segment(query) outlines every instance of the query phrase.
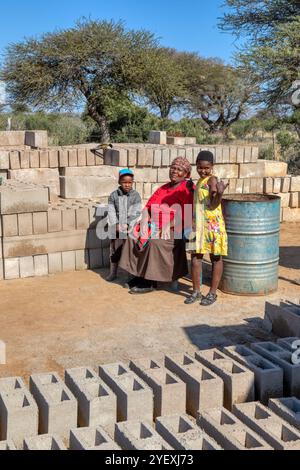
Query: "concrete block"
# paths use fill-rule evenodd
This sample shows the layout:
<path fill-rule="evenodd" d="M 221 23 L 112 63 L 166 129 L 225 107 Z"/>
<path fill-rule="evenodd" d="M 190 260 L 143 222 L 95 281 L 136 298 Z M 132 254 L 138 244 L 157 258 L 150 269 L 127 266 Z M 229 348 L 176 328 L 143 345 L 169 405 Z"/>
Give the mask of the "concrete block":
<path fill-rule="evenodd" d="M 162 145 L 166 145 L 167 143 L 167 133 L 164 131 L 150 131 L 149 136 L 149 143 L 154 144 Z"/>
<path fill-rule="evenodd" d="M 50 168 L 52 169 L 46 168 L 41 168 L 22 170 L 9 170 L 8 174 L 9 179 L 13 179 L 29 183 L 46 186 L 50 188 L 52 192 L 58 195 L 60 190 L 59 181 L 59 176 L 58 169 Z M 44 208 L 39 210 L 45 210 Z"/>
<path fill-rule="evenodd" d="M 236 184 L 237 180 L 235 179 L 230 179 L 229 182 L 229 194 L 235 194 L 236 192 Z"/>
<path fill-rule="evenodd" d="M 60 196 L 67 199 L 72 198 L 76 199 L 83 198 L 107 197 L 113 191 L 117 188 L 117 179 L 113 177 L 100 177 L 94 176 L 72 177 L 63 177 L 63 175 L 60 179 L 61 188 L 60 191 Z"/>
<path fill-rule="evenodd" d="M 24 438 L 38 435 L 38 408 L 30 393 L 23 389 L 9 393 L 0 393 L 0 440 L 12 440 L 18 449 L 23 449 L 23 442 Z"/>
<path fill-rule="evenodd" d="M 300 176 L 295 176 L 291 178 L 291 184 L 290 191 L 293 192 L 300 192 Z"/>
<path fill-rule="evenodd" d="M 63 212 L 58 209 L 54 208 L 49 210 L 47 214 L 48 222 L 48 232 L 51 233 L 56 232 L 60 232 L 62 229 L 62 213 Z"/>
<path fill-rule="evenodd" d="M 75 251 L 68 251 L 62 253 L 62 271 L 64 272 L 68 272 L 75 271 L 76 267 L 75 255 Z"/>
<path fill-rule="evenodd" d="M 254 373 L 247 368 L 231 358 L 217 349 L 198 351 L 195 355 L 196 359 L 214 372 L 223 379 L 224 385 L 224 406 L 230 410 L 232 409 L 233 404 L 254 400 L 255 393 L 254 382 Z"/>
<path fill-rule="evenodd" d="M 11 394 L 20 391 L 28 392 L 28 391 L 22 378 L 20 377 L 6 377 L 0 379 L 0 393 L 3 394 Z"/>
<path fill-rule="evenodd" d="M 69 439 L 70 430 L 77 427 L 77 401 L 73 395 L 60 378 L 57 373 L 47 373 L 43 374 L 35 374 L 30 376 L 30 390 L 36 401 L 39 409 L 39 434 L 55 434 L 64 439 Z"/>
<path fill-rule="evenodd" d="M 286 208 L 289 207 L 291 193 L 279 193 L 278 196 L 280 197 L 281 201 L 281 206 L 282 208 Z"/>
<path fill-rule="evenodd" d="M 68 163 L 69 167 L 76 167 L 78 164 L 77 153 L 77 149 L 72 149 L 68 150 Z"/>
<path fill-rule="evenodd" d="M 281 178 L 274 178 L 273 181 L 273 193 L 275 194 L 279 194 L 281 189 Z"/>
<path fill-rule="evenodd" d="M 88 229 L 89 227 L 89 209 L 88 207 L 84 207 L 76 210 L 76 229 Z"/>
<path fill-rule="evenodd" d="M 10 167 L 9 155 L 9 151 L 5 150 L 0 150 L 0 169 L 3 170 L 8 170 Z"/>
<path fill-rule="evenodd" d="M 120 450 L 120 448 L 100 426 L 95 427 L 75 429 L 72 429 L 70 433 L 70 450 L 94 450 L 105 451 Z"/>
<path fill-rule="evenodd" d="M 289 396 L 300 397 L 300 364 L 294 364 L 292 361 L 292 352 L 286 350 L 277 344 L 270 342 L 261 342 L 252 344 L 251 346 L 254 351 L 278 365 L 283 369 L 284 385 L 284 393 Z"/>
<path fill-rule="evenodd" d="M 137 164 L 137 149 L 133 148 L 129 148 L 128 151 L 128 166 L 131 167 L 135 167 Z"/>
<path fill-rule="evenodd" d="M 129 367 L 152 389 L 154 398 L 154 418 L 159 416 L 172 415 L 177 413 L 181 414 L 186 412 L 186 384 L 180 379 L 158 362 L 150 359 L 136 359 L 138 360 L 130 361 Z"/>
<path fill-rule="evenodd" d="M 300 345 L 300 338 L 296 337 L 289 337 L 285 338 L 280 338 L 277 340 L 277 344 L 278 344 L 283 348 L 288 350 L 289 351 L 293 351 L 297 350 L 299 345 Z"/>
<path fill-rule="evenodd" d="M 16 214 L 12 214 L 10 215 L 3 215 L 2 218 L 2 232 L 4 237 L 10 237 L 17 236 L 18 234 L 18 223 L 17 216 Z"/>
<path fill-rule="evenodd" d="M 58 168 L 59 166 L 59 154 L 58 150 L 50 150 L 49 153 L 49 167 L 52 168 Z"/>
<path fill-rule="evenodd" d="M 300 222 L 300 209 L 284 208 L 283 209 L 283 221 L 286 222 Z"/>
<path fill-rule="evenodd" d="M 30 167 L 30 152 L 28 151 L 24 151 L 20 153 L 20 165 L 21 169 L 29 169 Z"/>
<path fill-rule="evenodd" d="M 237 163 L 237 151 L 238 147 L 236 146 L 230 146 L 229 151 L 229 162 L 232 163 Z"/>
<path fill-rule="evenodd" d="M 6 363 L 6 345 L 4 341 L 0 340 L 0 365 L 5 365 Z"/>
<path fill-rule="evenodd" d="M 254 372 L 255 380 L 255 398 L 259 400 L 264 404 L 268 404 L 269 398 L 274 397 L 281 397 L 283 394 L 283 371 L 279 366 L 269 361 L 256 353 L 248 347 L 241 345 L 224 347 L 225 353 Z"/>
<path fill-rule="evenodd" d="M 49 274 L 55 274 L 61 272 L 62 272 L 62 253 L 60 252 L 58 253 L 49 253 L 48 256 L 48 266 Z"/>
<path fill-rule="evenodd" d="M 136 168 L 134 174 L 135 172 L 135 181 L 138 182 L 143 183 L 146 181 L 155 183 L 159 180 L 157 178 L 157 174 L 158 170 L 155 168 Z M 169 176 L 168 179 L 166 182 L 169 180 Z"/>
<path fill-rule="evenodd" d="M 191 164 L 193 164 L 193 149 L 191 146 L 190 148 L 186 148 L 186 157 Z M 170 160 L 171 162 L 171 159 Z"/>
<path fill-rule="evenodd" d="M 114 438 L 118 445 L 125 450 L 139 450 L 143 451 L 156 450 L 171 450 L 172 448 L 153 428 L 151 423 L 136 421 L 126 421 L 128 422 L 116 423 Z"/>
<path fill-rule="evenodd" d="M 33 218 L 33 233 L 36 234 L 44 234 L 48 232 L 48 216 L 47 218 L 48 213 L 45 211 L 43 212 L 37 212 L 32 214 Z"/>
<path fill-rule="evenodd" d="M 32 146 L 30 147 L 44 148 L 48 147 L 48 132 L 43 130 L 36 130 L 34 131 L 25 131 L 25 145 Z"/>
<path fill-rule="evenodd" d="M 259 148 L 257 147 L 252 147 L 251 162 L 254 163 L 258 161 L 259 153 Z"/>
<path fill-rule="evenodd" d="M 32 213 L 25 213 L 23 214 L 18 214 L 18 232 L 19 236 L 21 236 L 32 235 L 33 231 L 33 220 Z"/>
<path fill-rule="evenodd" d="M 115 423 L 117 419 L 117 399 L 110 389 L 91 368 L 81 367 L 82 368 L 69 369 L 65 371 L 65 382 L 76 398 L 78 403 L 78 422 L 80 427 L 90 427 L 101 426 L 112 435 L 114 434 Z"/>
<path fill-rule="evenodd" d="M 251 429 L 265 440 L 270 446 L 276 450 L 300 450 L 300 432 L 287 423 L 265 406 L 258 402 L 254 403 L 249 403 L 234 405 L 233 411 L 236 416 Z"/>
<path fill-rule="evenodd" d="M 272 328 L 273 333 L 280 337 L 300 337 L 300 306 L 293 302 L 285 301 L 287 302 L 282 302 L 278 305 L 272 303 L 266 302 L 265 307 L 265 321 L 269 323 Z"/>
<path fill-rule="evenodd" d="M 291 178 L 292 177 L 288 176 L 281 179 L 282 183 L 281 190 L 282 193 L 288 193 L 290 190 L 291 182 Z"/>
<path fill-rule="evenodd" d="M 230 179 L 231 178 L 238 178 L 239 176 L 239 166 L 236 164 L 230 164 L 218 165 L 218 164 L 214 166 L 214 175 L 219 178 L 221 179 L 226 178 Z"/>
<path fill-rule="evenodd" d="M 17 450 L 13 441 L 11 440 L 7 441 L 1 441 L 0 444 L 0 451 L 13 450 Z"/>
<path fill-rule="evenodd" d="M 112 165 L 115 166 L 122 167 L 126 168 L 128 165 L 128 153 L 127 149 L 113 149 L 112 152 Z"/>
<path fill-rule="evenodd" d="M 55 451 L 62 450 L 67 450 L 67 449 L 61 438 L 58 436 L 48 434 L 46 435 L 41 435 L 30 438 L 24 439 L 24 450 L 36 451 L 47 451 L 51 450 Z"/>
<path fill-rule="evenodd" d="M 168 167 L 169 170 L 169 168 L 171 163 L 170 158 L 170 153 L 168 148 L 166 148 L 162 150 L 162 166 L 164 167 Z"/>
<path fill-rule="evenodd" d="M 84 250 L 76 250 L 75 252 L 75 256 L 76 270 L 78 271 L 83 270 L 87 270 L 89 267 L 89 256 L 88 249 Z"/>
<path fill-rule="evenodd" d="M 153 421 L 153 395 L 152 391 L 145 382 L 144 382 L 133 372 L 125 365 L 121 363 L 99 366 L 99 375 L 104 381 L 113 391 L 117 397 L 117 420 L 120 421 L 138 420 L 145 421 Z"/>
<path fill-rule="evenodd" d="M 112 154 L 113 150 L 109 148 L 110 149 L 105 150 L 104 153 L 104 165 L 108 165 L 111 166 L 112 164 Z"/>
<path fill-rule="evenodd" d="M 20 276 L 21 278 L 34 277 L 35 273 L 34 268 L 34 261 L 32 256 L 28 256 L 30 257 L 24 257 L 20 258 Z"/>
<path fill-rule="evenodd" d="M 223 407 L 224 389 L 223 380 L 213 372 L 201 364 L 191 356 L 187 354 L 175 354 L 165 356 L 165 366 L 183 381 L 186 385 L 186 411 L 192 416 L 197 417 L 198 410 L 205 410 L 211 408 Z"/>
<path fill-rule="evenodd" d="M 244 161 L 245 163 L 249 163 L 251 162 L 252 152 L 252 148 L 249 146 L 245 146 L 244 153 Z"/>
<path fill-rule="evenodd" d="M 86 149 L 87 159 L 87 166 L 96 166 L 96 159 L 95 155 L 92 151 L 92 149 Z"/>
<path fill-rule="evenodd" d="M 288 206 L 284 206 L 286 207 L 295 208 L 299 208 L 300 206 L 300 192 L 296 192 L 292 193 L 287 193 L 287 197 L 289 198 L 289 202 Z"/>
<path fill-rule="evenodd" d="M 217 443 L 225 450 L 243 450 L 247 451 L 268 450 L 272 450 L 272 447 L 262 438 L 245 424 L 240 421 L 235 415 L 224 408 L 219 408 L 200 413 L 197 420 L 197 424 L 202 427 L 207 434 L 214 438 Z"/>
<path fill-rule="evenodd" d="M 168 168 L 158 168 L 158 182 L 166 184 L 169 180 L 170 169 Z"/>
<path fill-rule="evenodd" d="M 160 149 L 155 149 L 154 152 L 153 166 L 156 167 L 160 168 L 162 165 L 162 150 Z"/>
<path fill-rule="evenodd" d="M 256 178 L 257 186 L 257 193 L 262 194 L 264 193 L 264 179 L 262 178 Z"/>
<path fill-rule="evenodd" d="M 76 228 L 76 213 L 75 209 L 67 208 L 67 209 L 62 211 L 62 228 L 64 231 L 68 231 L 75 230 Z"/>
<path fill-rule="evenodd" d="M 243 194 L 250 194 L 250 181 L 252 180 L 248 179 L 244 179 L 243 190 Z"/>
<path fill-rule="evenodd" d="M 13 147 L 19 146 L 23 146 L 25 141 L 25 131 L 1 131 L 0 134 L 0 146 L 15 146 Z"/>
<path fill-rule="evenodd" d="M 238 194 L 242 194 L 243 192 L 243 188 L 244 180 L 242 179 L 237 179 L 235 180 L 236 182 L 235 193 Z"/>
<path fill-rule="evenodd" d="M 275 413 L 288 423 L 299 431 L 300 431 L 300 400 L 294 397 L 287 398 L 269 399 L 269 408 Z"/>
<path fill-rule="evenodd" d="M 223 147 L 223 163 L 226 164 L 230 163 L 230 147 Z"/>
<path fill-rule="evenodd" d="M 238 147 L 237 150 L 237 163 L 243 163 L 244 161 L 244 155 L 245 151 L 244 147 Z"/>
<path fill-rule="evenodd" d="M 38 255 L 34 256 L 34 270 L 35 276 L 47 276 L 48 274 L 48 257 L 45 253 L 45 255 Z"/>
<path fill-rule="evenodd" d="M 4 259 L 4 278 L 7 280 L 16 279 L 20 277 L 19 266 L 19 258 L 12 258 L 8 259 Z"/>
<path fill-rule="evenodd" d="M 153 167 L 154 159 L 154 152 L 153 148 L 146 148 L 145 151 L 145 166 L 148 166 Z"/>
<path fill-rule="evenodd" d="M 143 194 L 144 192 L 144 198 L 147 200 L 151 197 L 152 193 L 152 184 L 150 183 L 144 183 L 144 189 Z"/>
<path fill-rule="evenodd" d="M 84 148 L 79 148 L 77 151 L 77 158 L 78 166 L 81 167 L 85 167 L 87 165 L 86 154 L 86 149 Z"/>
<path fill-rule="evenodd" d="M 285 177 L 287 174 L 287 163 L 267 160 L 259 160 L 255 163 L 241 164 L 240 167 L 240 178 L 261 177 Z"/>
<path fill-rule="evenodd" d="M 63 149 L 59 150 L 59 166 L 60 168 L 67 167 L 68 165 L 68 151 Z"/>
<path fill-rule="evenodd" d="M 185 144 L 185 137 L 179 137 L 167 136 L 167 145 L 171 145 L 184 146 Z"/>
<path fill-rule="evenodd" d="M 20 152 L 18 151 L 10 151 L 9 155 L 10 161 L 10 169 L 12 170 L 16 170 L 21 168 L 20 161 Z"/>
<path fill-rule="evenodd" d="M 40 168 L 49 168 L 49 151 L 45 150 L 43 150 L 39 152 L 40 156 Z"/>
<path fill-rule="evenodd" d="M 97 166 L 75 167 L 67 167 L 61 169 L 61 175 L 68 177 L 85 177 L 89 176 L 104 177 L 111 177 L 118 178 L 120 168 L 118 167 L 104 165 L 104 166 Z"/>
<path fill-rule="evenodd" d="M 185 145 L 196 145 L 197 141 L 196 137 L 185 137 Z"/>
<path fill-rule="evenodd" d="M 264 193 L 267 194 L 273 193 L 273 178 L 264 178 Z"/>
<path fill-rule="evenodd" d="M 157 418 L 156 423 L 156 430 L 170 446 L 177 450 L 222 450 L 213 439 L 191 421 L 188 416 L 183 414 L 184 415 L 176 415 Z"/>
<path fill-rule="evenodd" d="M 137 165 L 143 167 L 145 166 L 146 162 L 146 148 L 144 147 L 139 147 L 137 150 Z"/>
<path fill-rule="evenodd" d="M 39 168 L 40 164 L 39 156 L 39 152 L 34 150 L 29 152 L 30 168 L 37 169 L 35 168 Z"/>

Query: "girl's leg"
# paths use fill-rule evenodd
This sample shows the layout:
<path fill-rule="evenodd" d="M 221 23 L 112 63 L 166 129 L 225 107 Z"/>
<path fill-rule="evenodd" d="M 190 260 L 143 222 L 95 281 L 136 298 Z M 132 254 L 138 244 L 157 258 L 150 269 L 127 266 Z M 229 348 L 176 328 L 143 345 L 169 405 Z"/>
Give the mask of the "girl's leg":
<path fill-rule="evenodd" d="M 203 255 L 199 254 L 192 254 L 191 257 L 191 270 L 193 286 L 193 293 L 189 296 L 186 299 L 184 303 L 186 304 L 190 304 L 195 302 L 196 301 L 201 299 L 200 287 L 200 281 L 202 269 L 202 261 Z"/>
<path fill-rule="evenodd" d="M 223 271 L 223 260 L 221 256 L 218 256 L 210 255 L 210 257 L 212 264 L 212 281 L 211 286 L 210 293 L 215 294 L 216 294 L 218 288 L 222 277 Z"/>

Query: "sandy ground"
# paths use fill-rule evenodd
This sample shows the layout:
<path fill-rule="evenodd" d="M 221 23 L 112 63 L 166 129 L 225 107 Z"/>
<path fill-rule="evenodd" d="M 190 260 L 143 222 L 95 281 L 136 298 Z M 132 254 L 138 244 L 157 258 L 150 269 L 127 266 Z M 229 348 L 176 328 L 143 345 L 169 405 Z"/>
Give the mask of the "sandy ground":
<path fill-rule="evenodd" d="M 280 298 L 300 298 L 300 251 L 300 224 L 283 224 L 281 234 L 281 253 L 279 291 L 267 297 L 239 297 L 219 293 L 219 302 L 208 309 L 198 305 L 184 306 L 183 301 L 191 286 L 190 280 L 182 280 L 179 294 L 161 290 L 142 296 L 132 296 L 119 284 L 109 284 L 103 279 L 108 271 L 67 273 L 41 278 L 0 282 L 0 337 L 7 344 L 7 364 L 0 366 L 0 376 L 21 375 L 27 379 L 31 373 L 51 371 L 62 373 L 65 368 L 90 365 L 94 367 L 100 364 L 122 361 L 126 362 L 136 357 L 150 357 L 157 358 L 168 352 L 189 352 L 210 347 L 272 339 L 272 335 L 263 328 L 264 306 L 265 301 Z"/>

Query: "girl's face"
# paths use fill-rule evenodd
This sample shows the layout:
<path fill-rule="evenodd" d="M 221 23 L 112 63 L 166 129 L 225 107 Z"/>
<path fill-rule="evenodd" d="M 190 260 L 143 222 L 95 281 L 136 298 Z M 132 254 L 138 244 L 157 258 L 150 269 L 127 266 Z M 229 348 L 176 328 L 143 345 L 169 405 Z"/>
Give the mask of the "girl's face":
<path fill-rule="evenodd" d="M 186 171 L 176 165 L 172 165 L 170 168 L 170 180 L 172 184 L 176 184 L 182 181 L 186 178 L 187 174 Z"/>
<path fill-rule="evenodd" d="M 211 175 L 212 174 L 213 166 L 210 162 L 204 161 L 199 161 L 197 164 L 197 171 L 199 175 L 202 179 L 207 177 Z"/>

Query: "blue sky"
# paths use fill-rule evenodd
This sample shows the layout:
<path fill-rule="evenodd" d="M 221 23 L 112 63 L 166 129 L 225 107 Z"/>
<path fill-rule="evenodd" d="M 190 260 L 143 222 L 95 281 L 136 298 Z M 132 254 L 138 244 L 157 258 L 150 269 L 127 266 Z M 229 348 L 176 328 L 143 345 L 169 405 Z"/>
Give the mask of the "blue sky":
<path fill-rule="evenodd" d="M 234 38 L 227 34 L 221 33 L 217 28 L 218 17 L 222 16 L 224 0 L 119 0 L 28 0 L 1 0 L 0 17 L 0 53 L 2 54 L 6 45 L 12 42 L 17 42 L 26 36 L 37 36 L 42 33 L 72 26 L 77 19 L 83 16 L 102 19 L 124 20 L 128 27 L 136 29 L 143 28 L 151 31 L 161 38 L 161 43 L 166 46 L 174 47 L 180 50 L 195 51 L 199 52 L 202 56 L 219 57 L 229 62 L 235 50 Z"/>

